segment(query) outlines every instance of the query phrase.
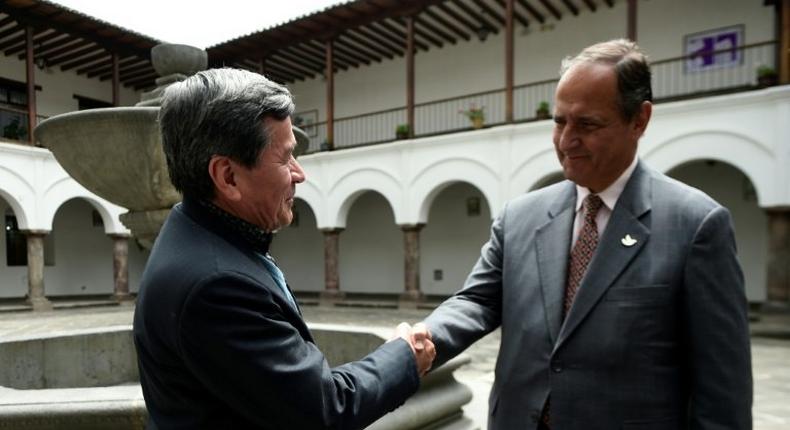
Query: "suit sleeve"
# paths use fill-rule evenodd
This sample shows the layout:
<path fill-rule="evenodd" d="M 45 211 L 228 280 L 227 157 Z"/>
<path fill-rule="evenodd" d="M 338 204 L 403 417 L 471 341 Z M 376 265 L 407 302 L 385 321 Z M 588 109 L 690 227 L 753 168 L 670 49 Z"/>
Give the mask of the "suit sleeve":
<path fill-rule="evenodd" d="M 744 278 L 736 256 L 736 249 L 733 229 L 728 211 L 720 206 L 707 215 L 698 229 L 689 252 L 684 273 L 685 294 L 684 313 L 687 324 L 687 355 L 690 383 L 689 428 L 697 430 L 710 429 L 751 429 L 752 383 L 747 307 L 744 289 Z"/>
<path fill-rule="evenodd" d="M 508 211 L 506 206 L 501 214 L 492 224 L 490 238 L 481 249 L 481 255 L 468 276 L 463 288 L 443 303 L 423 321 L 431 332 L 436 348 L 437 355 L 432 368 L 437 368 L 464 350 L 485 335 L 501 325 L 503 256 L 505 215 Z"/>
<path fill-rule="evenodd" d="M 361 360 L 331 368 L 315 344 L 305 341 L 296 328 L 288 322 L 268 291 L 252 280 L 238 274 L 225 274 L 209 280 L 196 288 L 185 303 L 179 325 L 179 350 L 188 367 L 220 401 L 225 401 L 250 421 L 267 428 L 360 429 L 399 406 L 419 388 L 419 382 L 414 355 L 406 342 L 401 339 L 386 343 Z"/>

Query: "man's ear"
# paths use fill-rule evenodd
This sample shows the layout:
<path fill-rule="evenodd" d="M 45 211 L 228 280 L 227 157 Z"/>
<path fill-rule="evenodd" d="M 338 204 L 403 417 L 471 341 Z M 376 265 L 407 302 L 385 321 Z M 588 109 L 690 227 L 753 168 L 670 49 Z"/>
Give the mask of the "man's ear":
<path fill-rule="evenodd" d="M 217 155 L 213 155 L 209 161 L 208 172 L 213 182 L 218 198 L 223 200 L 236 201 L 241 200 L 241 194 L 237 186 L 235 175 L 236 164 L 226 156 Z"/>
<path fill-rule="evenodd" d="M 637 139 L 641 137 L 644 133 L 650 120 L 652 113 L 652 103 L 648 101 L 644 101 L 641 106 L 639 111 L 635 117 L 633 123 L 633 129 L 636 134 Z"/>

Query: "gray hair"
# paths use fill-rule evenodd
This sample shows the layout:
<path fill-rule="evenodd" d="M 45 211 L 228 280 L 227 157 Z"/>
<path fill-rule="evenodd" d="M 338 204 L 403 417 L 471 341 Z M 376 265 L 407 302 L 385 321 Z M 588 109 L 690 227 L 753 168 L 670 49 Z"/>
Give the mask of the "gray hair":
<path fill-rule="evenodd" d="M 294 111 L 293 99 L 288 89 L 258 74 L 238 69 L 223 68 L 203 71 L 170 86 L 165 90 L 159 115 L 159 122 L 163 146 L 171 182 L 182 195 L 200 199 L 210 199 L 214 197 L 214 185 L 208 173 L 208 164 L 213 155 L 226 156 L 247 167 L 254 167 L 261 152 L 270 140 L 262 122 L 268 116 L 280 121 L 287 119 Z"/>
<path fill-rule="evenodd" d="M 586 48 L 577 55 L 572 57 L 566 57 L 562 62 L 559 76 L 563 76 L 572 67 L 580 64 L 591 63 L 610 65 L 614 67 L 618 83 L 618 103 L 625 119 L 629 121 L 640 111 L 642 103 L 646 101 L 652 101 L 651 72 L 647 58 L 635 43 L 626 39 L 616 39 L 590 46 Z"/>

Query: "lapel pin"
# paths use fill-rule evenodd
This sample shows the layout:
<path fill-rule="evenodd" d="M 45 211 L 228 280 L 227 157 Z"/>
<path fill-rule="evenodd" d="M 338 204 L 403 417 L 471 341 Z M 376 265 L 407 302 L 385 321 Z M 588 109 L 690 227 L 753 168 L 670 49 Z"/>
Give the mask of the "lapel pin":
<path fill-rule="evenodd" d="M 627 246 L 625 247 L 630 247 L 636 244 L 637 240 L 631 237 L 629 233 L 623 238 L 621 240 L 622 245 Z"/>

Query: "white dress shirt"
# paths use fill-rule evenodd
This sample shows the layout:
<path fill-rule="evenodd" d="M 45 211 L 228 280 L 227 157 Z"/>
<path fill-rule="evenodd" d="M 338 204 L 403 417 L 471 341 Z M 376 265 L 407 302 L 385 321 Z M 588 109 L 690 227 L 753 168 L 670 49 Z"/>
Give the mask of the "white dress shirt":
<path fill-rule="evenodd" d="M 613 210 L 637 164 L 638 158 L 635 156 L 628 168 L 608 187 L 597 194 L 604 203 L 596 215 L 596 221 L 599 239 L 601 237 L 611 216 Z M 575 245 L 583 225 L 586 210 L 583 205 L 584 199 L 591 193 L 588 188 L 576 185 L 577 194 L 576 205 L 576 216 L 574 222 L 571 248 Z"/>

